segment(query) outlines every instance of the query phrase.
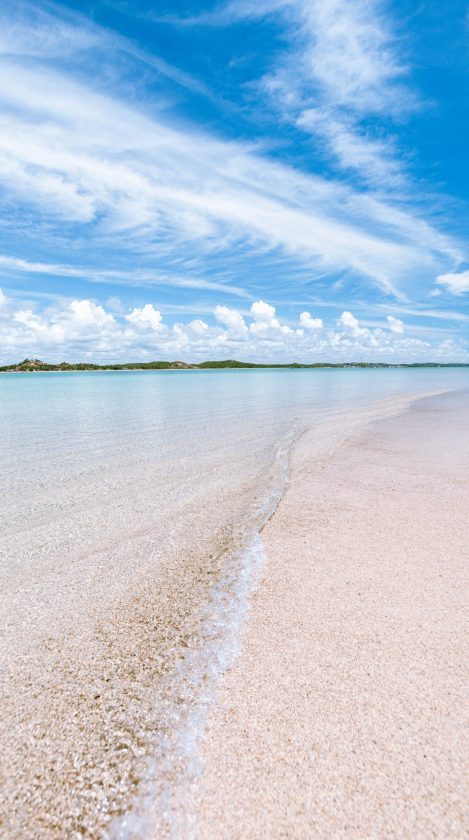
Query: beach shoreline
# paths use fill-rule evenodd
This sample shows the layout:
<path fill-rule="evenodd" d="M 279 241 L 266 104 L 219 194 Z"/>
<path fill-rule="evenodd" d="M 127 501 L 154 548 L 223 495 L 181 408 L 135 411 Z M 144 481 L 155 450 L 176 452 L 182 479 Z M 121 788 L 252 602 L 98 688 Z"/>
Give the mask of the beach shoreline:
<path fill-rule="evenodd" d="M 135 840 L 141 837 L 192 837 L 196 831 L 191 789 L 203 769 L 203 746 L 206 724 L 212 710 L 216 708 L 218 687 L 242 649 L 244 628 L 249 614 L 251 597 L 256 593 L 261 568 L 265 565 L 265 551 L 262 538 L 264 530 L 275 516 L 289 490 L 305 474 L 316 473 L 352 438 L 378 421 L 400 415 L 416 402 L 445 394 L 447 390 L 437 389 L 431 391 L 393 395 L 360 407 L 348 408 L 327 423 L 305 428 L 295 436 L 285 451 L 284 480 L 256 517 L 258 524 L 252 539 L 228 556 L 223 570 L 201 615 L 200 631 L 194 638 L 187 655 L 181 662 L 177 672 L 168 675 L 171 683 L 178 682 L 179 708 L 176 715 L 169 707 L 170 726 L 164 725 L 164 742 L 155 741 L 155 756 L 137 791 L 133 807 L 119 819 L 112 822 L 110 836 Z M 222 610 L 216 603 L 221 597 Z"/>
<path fill-rule="evenodd" d="M 215 824 L 221 836 L 233 838 L 302 837 L 463 836 L 466 756 L 464 749 L 464 562 L 467 558 L 468 529 L 465 500 L 468 492 L 467 426 L 469 403 L 468 392 L 454 392 L 415 401 L 403 412 L 356 429 L 338 449 L 322 461 L 312 462 L 307 439 L 295 446 L 292 480 L 274 515 L 261 532 L 267 560 L 257 592 L 253 596 L 240 657 L 223 680 L 205 732 L 202 754 L 204 769 L 191 791 L 192 835 L 208 839 Z"/>
<path fill-rule="evenodd" d="M 390 394 L 354 406 L 348 404 L 309 425 L 291 446 L 292 436 L 277 444 L 275 479 L 269 503 L 260 495 L 250 513 L 255 545 L 245 544 L 243 535 L 223 526 L 218 536 L 219 552 L 207 555 L 212 542 L 213 516 L 198 524 L 198 540 L 189 532 L 178 556 L 164 562 L 148 522 L 147 496 L 136 497 L 136 510 L 146 530 L 127 546 L 124 540 L 129 527 L 119 514 L 121 497 L 97 514 L 97 533 L 111 534 L 116 549 L 90 554 L 82 539 L 65 544 L 67 554 L 52 546 L 53 578 L 44 578 L 34 559 L 38 546 L 35 527 L 44 525 L 51 540 L 64 533 L 63 525 L 57 532 L 44 518 L 47 508 L 23 531 L 22 520 L 10 521 L 12 546 L 28 575 L 25 582 L 15 574 L 10 579 L 12 600 L 3 636 L 13 669 L 6 683 L 4 727 L 4 802 L 0 811 L 6 836 L 60 836 L 64 830 L 97 836 L 146 838 L 168 836 L 193 837 L 194 798 L 204 801 L 198 788 L 206 722 L 208 739 L 217 713 L 217 693 L 221 677 L 237 655 L 246 656 L 242 644 L 251 631 L 243 635 L 251 594 L 255 592 L 265 550 L 257 551 L 259 527 L 263 545 L 298 485 L 313 480 L 358 436 L 374 432 L 375 424 L 401 413 L 416 400 L 443 393 L 442 387 L 413 393 Z M 279 530 L 282 540 L 294 539 L 299 521 L 290 521 Z M 225 691 L 238 667 L 237 661 L 220 686 L 221 710 Z M 27 608 L 30 614 L 21 612 L 26 581 L 28 588 Z M 265 582 L 252 599 L 254 613 Z M 238 519 L 244 533 L 244 508 L 240 507 Z M 109 521 L 109 530 L 102 532 L 103 514 Z M 127 581 L 129 561 L 133 559 L 133 576 Z M 290 459 L 291 480 L 284 489 Z M 69 510 L 76 517 L 74 495 Z M 59 590 L 62 610 L 55 608 Z M 185 532 L 184 517 L 177 525 Z M 92 610 L 100 610 L 97 624 Z M 70 622 L 81 617 L 76 629 Z M 90 531 L 92 549 L 96 533 Z M 148 488 L 153 485 L 150 469 Z"/>

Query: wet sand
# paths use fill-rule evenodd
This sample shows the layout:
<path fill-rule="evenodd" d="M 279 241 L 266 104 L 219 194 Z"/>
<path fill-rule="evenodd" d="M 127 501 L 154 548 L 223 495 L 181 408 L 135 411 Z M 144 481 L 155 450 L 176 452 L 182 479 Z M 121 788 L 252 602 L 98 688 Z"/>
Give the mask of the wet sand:
<path fill-rule="evenodd" d="M 113 601 L 105 592 L 107 578 L 103 578 L 101 604 L 96 598 L 86 570 L 66 568 L 70 586 L 78 595 L 85 586 L 91 594 L 88 611 L 75 609 L 75 628 L 67 617 L 65 633 L 58 621 L 39 637 L 20 633 L 14 624 L 2 633 L 2 664 L 0 737 L 2 748 L 0 780 L 0 837 L 15 840 L 33 840 L 55 838 L 102 838 L 108 836 L 109 823 L 132 809 L 135 794 L 140 791 L 150 762 L 156 759 L 159 739 L 164 736 L 164 707 L 177 703 L 179 687 L 167 678 L 176 669 L 199 625 L 199 609 L 224 564 L 224 554 L 231 551 L 231 531 L 221 531 L 215 544 L 212 533 L 196 552 L 186 545 L 186 551 L 157 566 L 153 574 L 138 575 L 135 563 L 133 581 L 129 580 L 127 556 L 111 570 L 127 581 L 126 594 Z M 146 557 L 151 550 L 151 537 L 139 541 L 138 548 Z M 57 593 L 50 593 L 54 608 L 60 614 Z M 18 614 L 18 621 L 28 621 L 28 612 Z M 18 635 L 14 645 L 7 632 Z"/>
<path fill-rule="evenodd" d="M 464 610 L 469 539 L 469 398 L 461 392 L 417 402 L 399 416 L 380 421 L 357 433 L 321 465 L 310 461 L 307 437 L 296 449 L 292 482 L 278 509 L 261 534 L 268 559 L 252 606 L 240 657 L 226 675 L 206 731 L 203 753 L 205 771 L 191 792 L 197 838 L 463 837 L 468 833 L 463 809 L 467 796 L 468 751 L 465 700 L 467 646 L 463 637 L 468 618 Z"/>

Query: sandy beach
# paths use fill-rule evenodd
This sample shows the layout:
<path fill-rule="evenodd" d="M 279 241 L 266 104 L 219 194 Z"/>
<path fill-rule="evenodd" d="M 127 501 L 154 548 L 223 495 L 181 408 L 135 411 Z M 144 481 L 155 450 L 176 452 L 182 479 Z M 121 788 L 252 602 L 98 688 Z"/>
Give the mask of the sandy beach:
<path fill-rule="evenodd" d="M 48 458 L 48 436 L 41 433 L 26 454 L 27 470 L 12 447 L 9 484 L 2 513 L 2 601 L 0 610 L 2 677 L 0 834 L 8 838 L 88 837 L 121 840 L 172 838 L 437 837 L 462 836 L 464 791 L 464 576 L 468 539 L 468 391 L 441 394 L 443 382 L 428 381 L 426 392 L 383 388 L 380 399 L 363 401 L 365 378 L 361 379 L 355 401 L 348 399 L 326 413 L 317 399 L 306 431 L 292 448 L 265 426 L 269 419 L 294 412 L 279 381 L 276 412 L 267 402 L 254 425 L 252 392 L 241 382 L 240 421 L 232 431 L 233 452 L 227 474 L 227 434 L 224 421 L 212 427 L 210 448 L 198 436 L 201 421 L 195 412 L 191 439 L 180 434 L 167 464 L 140 454 L 131 437 L 113 462 L 106 448 L 100 461 L 88 456 L 99 449 L 92 434 L 82 443 L 73 422 L 60 453 Z M 285 488 L 287 451 L 291 451 L 291 478 L 276 511 L 258 536 L 258 530 Z M 104 423 L 110 448 L 118 447 L 125 420 L 117 415 L 113 435 Z M 220 417 L 232 415 L 231 398 Z M 178 415 L 163 427 L 175 430 Z M 159 434 L 170 455 L 172 443 Z"/>
<path fill-rule="evenodd" d="M 203 754 L 206 769 L 191 793 L 197 838 L 463 837 L 467 832 L 463 806 L 467 796 L 467 718 L 464 702 L 467 679 L 464 606 L 469 534 L 468 395 L 461 392 L 419 401 L 398 416 L 376 422 L 353 436 L 322 464 L 309 464 L 307 436 L 296 448 L 292 482 L 277 511 L 261 533 L 267 560 L 244 634 L 242 653 L 223 681 L 205 735 Z"/>

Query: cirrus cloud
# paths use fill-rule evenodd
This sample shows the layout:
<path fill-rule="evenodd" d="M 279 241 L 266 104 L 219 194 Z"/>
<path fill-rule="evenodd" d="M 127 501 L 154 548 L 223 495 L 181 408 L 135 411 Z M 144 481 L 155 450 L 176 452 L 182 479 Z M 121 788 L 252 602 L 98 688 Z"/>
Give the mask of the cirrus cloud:
<path fill-rule="evenodd" d="M 445 286 L 450 293 L 456 295 L 461 295 L 469 291 L 469 270 L 466 270 L 459 273 L 450 273 L 442 274 L 437 277 L 437 285 Z"/>

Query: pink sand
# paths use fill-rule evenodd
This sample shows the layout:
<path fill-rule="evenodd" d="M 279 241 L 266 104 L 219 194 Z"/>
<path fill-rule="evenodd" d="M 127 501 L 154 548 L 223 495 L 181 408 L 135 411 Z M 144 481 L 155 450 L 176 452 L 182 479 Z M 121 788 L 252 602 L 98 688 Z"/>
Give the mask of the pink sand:
<path fill-rule="evenodd" d="M 467 681 L 464 602 L 469 540 L 469 465 L 468 452 L 469 402 L 467 395 L 449 395 L 419 402 L 399 416 L 379 422 L 354 437 L 321 466 L 308 466 L 306 449 L 297 448 L 293 480 L 277 512 L 262 533 L 268 561 L 252 607 L 240 657 L 225 678 L 207 730 L 204 752 L 205 771 L 193 794 L 198 838 L 306 838 L 461 837 L 468 834 L 463 812 L 467 793 L 467 717 L 464 698 Z"/>

